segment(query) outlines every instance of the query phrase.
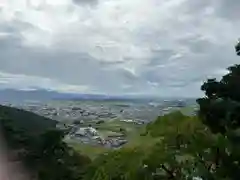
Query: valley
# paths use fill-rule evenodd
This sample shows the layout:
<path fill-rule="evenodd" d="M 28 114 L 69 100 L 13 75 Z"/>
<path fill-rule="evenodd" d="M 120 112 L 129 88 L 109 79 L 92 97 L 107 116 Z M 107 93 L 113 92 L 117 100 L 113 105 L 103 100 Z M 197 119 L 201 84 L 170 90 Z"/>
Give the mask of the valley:
<path fill-rule="evenodd" d="M 64 131 L 65 135 L 64 141 L 77 150 L 93 158 L 102 153 L 114 149 L 118 149 L 125 146 L 137 145 L 143 139 L 140 136 L 141 132 L 149 122 L 151 122 L 159 116 L 163 115 L 176 110 L 180 110 L 187 115 L 194 115 L 194 111 L 196 110 L 196 105 L 192 101 L 182 100 L 167 101 L 169 100 L 143 102 L 141 101 L 121 101 L 95 100 L 69 101 L 66 100 L 62 101 L 50 101 L 46 103 L 31 102 L 15 105 L 11 104 L 10 106 L 12 106 L 35 113 L 37 114 L 57 121 L 56 127 Z"/>

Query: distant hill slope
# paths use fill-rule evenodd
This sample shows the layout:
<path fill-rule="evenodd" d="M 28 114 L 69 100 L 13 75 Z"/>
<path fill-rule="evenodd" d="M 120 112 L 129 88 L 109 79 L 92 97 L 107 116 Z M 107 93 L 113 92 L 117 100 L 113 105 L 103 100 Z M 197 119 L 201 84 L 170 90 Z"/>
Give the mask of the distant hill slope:
<path fill-rule="evenodd" d="M 65 132 L 55 129 L 56 121 L 43 117 L 27 111 L 0 105 L 1 136 L 3 135 L 4 144 L 0 142 L 1 145 L 0 154 L 6 156 L 6 161 L 1 163 L 7 164 L 7 169 L 5 172 L 11 177 L 8 179 L 29 180 L 66 180 L 64 179 L 73 180 L 81 180 L 85 169 L 89 164 L 91 162 L 89 158 L 77 153 L 72 149 L 62 140 Z M 6 152 L 2 145 L 2 144 L 7 147 Z M 0 157 L 1 159 L 5 160 L 5 158 Z"/>
<path fill-rule="evenodd" d="M 55 128 L 56 124 L 56 121 L 40 116 L 31 112 L 11 107 L 4 106 L 0 105 L 0 123 L 4 118 L 5 120 L 7 119 L 11 120 L 18 129 L 21 129 L 27 132 L 29 133 L 27 134 L 38 134 L 44 132 L 45 130 Z"/>
<path fill-rule="evenodd" d="M 118 101 L 145 102 L 160 100 L 164 100 L 167 99 L 171 100 L 182 99 L 180 98 L 163 98 L 151 96 L 141 95 L 115 95 L 97 94 L 75 93 L 71 93 L 52 91 L 44 89 L 28 90 L 6 89 L 0 89 L 0 103 L 21 103 L 27 101 L 39 101 L 60 100 L 91 100 Z"/>
<path fill-rule="evenodd" d="M 36 101 L 40 101 L 59 100 L 102 100 L 114 98 L 115 97 L 110 97 L 106 95 L 98 94 L 86 94 L 68 93 L 64 93 L 42 89 L 32 90 L 27 90 L 7 89 L 1 89 L 0 92 L 0 103 L 7 103 L 5 102 L 12 103 L 21 103 L 27 101 L 32 101 L 32 100 Z"/>

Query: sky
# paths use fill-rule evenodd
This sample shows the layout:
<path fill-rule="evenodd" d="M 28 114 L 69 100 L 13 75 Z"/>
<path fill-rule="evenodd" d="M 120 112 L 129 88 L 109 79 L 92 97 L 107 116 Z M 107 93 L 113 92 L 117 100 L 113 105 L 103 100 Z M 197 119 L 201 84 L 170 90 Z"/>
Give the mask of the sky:
<path fill-rule="evenodd" d="M 60 92 L 91 93 L 95 94 L 102 93 L 111 95 L 136 94 L 160 96 L 176 96 L 193 97 L 202 96 L 200 89 L 201 84 L 208 78 L 214 77 L 218 78 L 227 73 L 227 67 L 240 62 L 240 58 L 235 55 L 234 46 L 240 35 L 240 0 L 107 0 L 0 0 L 0 88 L 29 89 L 42 89 L 55 90 Z"/>

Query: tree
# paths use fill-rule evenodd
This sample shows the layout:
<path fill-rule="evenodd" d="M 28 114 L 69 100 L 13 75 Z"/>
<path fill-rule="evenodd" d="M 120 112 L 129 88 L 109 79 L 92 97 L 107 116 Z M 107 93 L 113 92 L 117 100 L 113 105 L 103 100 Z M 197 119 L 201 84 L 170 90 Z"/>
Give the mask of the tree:
<path fill-rule="evenodd" d="M 144 176 L 141 175 L 143 175 L 139 170 L 144 166 L 141 166 L 144 155 L 141 149 L 134 148 L 131 148 L 127 149 L 123 149 L 116 151 L 109 152 L 108 154 L 102 155 L 95 159 L 87 171 L 87 173 L 85 177 L 86 180 L 98 180 L 102 179 L 115 180 L 143 180 Z"/>
<path fill-rule="evenodd" d="M 67 179 L 72 180 L 77 180 L 82 179 L 83 173 L 87 165 L 91 162 L 90 159 L 77 153 L 72 149 L 62 140 L 64 133 L 61 131 L 55 129 L 44 132 L 39 139 L 34 145 L 33 149 L 29 153 L 27 157 L 28 161 L 33 168 L 37 171 L 38 176 L 40 180 L 63 180 Z"/>
<path fill-rule="evenodd" d="M 218 157 L 218 161 L 222 163 L 216 167 L 222 171 L 221 176 L 227 177 L 231 179 L 238 179 L 240 176 L 240 112 L 240 65 L 235 65 L 228 68 L 229 72 L 228 74 L 224 75 L 220 81 L 218 81 L 215 79 L 209 79 L 200 87 L 205 93 L 205 97 L 201 98 L 197 100 L 200 108 L 199 111 L 199 116 L 204 124 L 210 128 L 213 133 L 218 134 L 223 134 L 224 140 L 228 142 L 227 144 L 218 144 L 223 147 L 221 153 L 218 151 L 215 156 Z"/>
<path fill-rule="evenodd" d="M 175 180 L 188 179 L 199 176 L 208 179 L 217 179 L 217 172 L 214 171 L 214 167 L 216 163 L 215 159 L 216 159 L 215 153 L 220 141 L 222 136 L 215 136 L 210 131 L 197 117 L 191 117 L 185 116 L 180 112 L 174 112 L 158 118 L 157 120 L 149 124 L 146 128 L 145 137 L 139 135 L 141 138 L 146 139 L 140 146 L 114 151 L 95 159 L 88 170 L 86 180 L 93 179 L 105 175 L 108 179 L 112 180 L 116 179 L 121 180 L 144 180 L 171 179 Z M 147 145 L 148 141 L 152 141 L 151 145 Z M 226 141 L 222 141 L 222 146 Z"/>
<path fill-rule="evenodd" d="M 240 65 L 235 65 L 228 68 L 229 72 L 227 75 L 223 76 L 223 77 L 219 82 L 215 79 L 210 79 L 205 82 L 200 88 L 205 92 L 206 97 L 198 99 L 197 101 L 200 107 L 199 115 L 203 121 L 203 123 L 210 127 L 214 133 L 221 133 L 223 134 L 230 130 L 237 130 L 240 126 L 240 86 L 239 80 L 240 78 Z"/>
<path fill-rule="evenodd" d="M 12 119 L 7 116 L 0 116 L 1 124 L 1 132 L 5 139 L 8 147 L 10 151 L 17 152 L 16 156 L 17 160 L 21 161 L 28 169 L 30 174 L 38 177 L 39 180 L 63 180 L 67 179 L 72 180 L 78 180 L 82 179 L 84 173 L 87 166 L 91 162 L 89 158 L 80 154 L 76 152 L 66 144 L 63 140 L 64 132 L 56 129 L 47 130 L 38 135 L 30 134 L 22 125 L 19 127 L 15 120 Z"/>

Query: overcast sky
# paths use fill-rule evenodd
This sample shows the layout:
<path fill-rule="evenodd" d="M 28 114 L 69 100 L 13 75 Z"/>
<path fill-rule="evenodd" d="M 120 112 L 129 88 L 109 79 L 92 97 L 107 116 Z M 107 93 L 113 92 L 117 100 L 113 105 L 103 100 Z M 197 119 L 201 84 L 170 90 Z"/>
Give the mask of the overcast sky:
<path fill-rule="evenodd" d="M 226 67 L 240 62 L 240 58 L 235 55 L 234 48 L 235 43 L 240 34 L 240 0 L 234 0 L 44 0 L 0 0 L 0 88 L 15 88 L 19 89 L 42 88 L 69 92 L 92 93 L 123 94 L 129 93 L 165 96 L 201 96 L 200 86 L 207 77 L 221 77 L 225 72 Z"/>

